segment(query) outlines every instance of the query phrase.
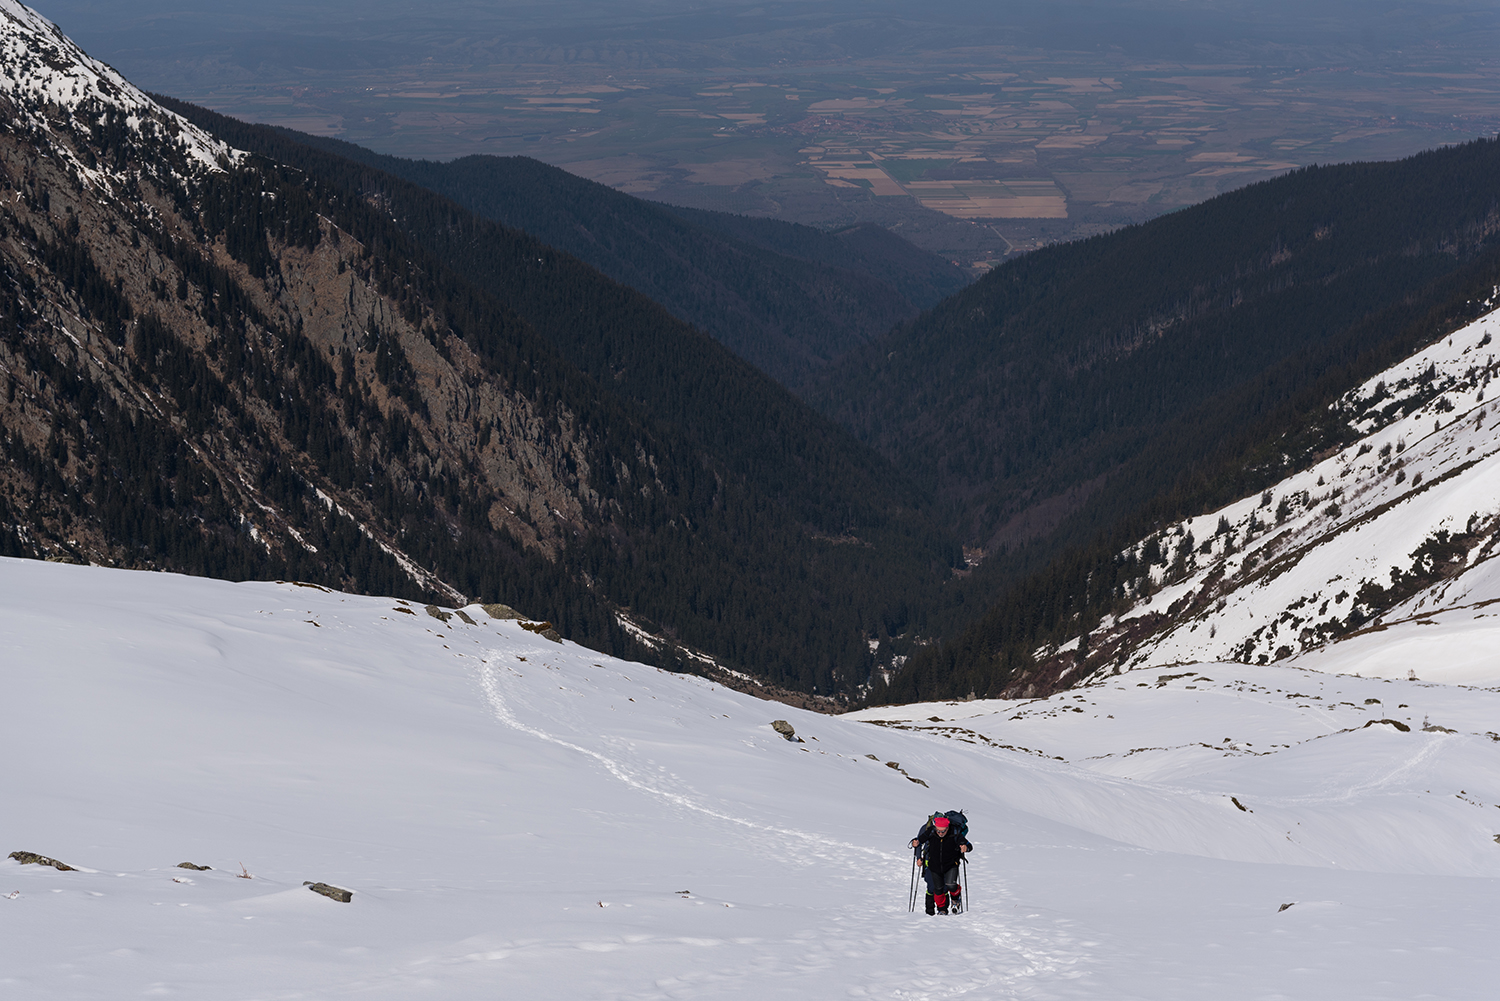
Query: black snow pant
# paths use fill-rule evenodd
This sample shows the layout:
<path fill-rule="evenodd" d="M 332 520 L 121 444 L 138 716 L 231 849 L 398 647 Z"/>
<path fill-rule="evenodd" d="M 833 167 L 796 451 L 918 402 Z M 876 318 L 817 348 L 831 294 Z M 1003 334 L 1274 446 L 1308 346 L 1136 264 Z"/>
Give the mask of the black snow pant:
<path fill-rule="evenodd" d="M 955 865 L 946 870 L 924 869 L 923 874 L 927 884 L 926 911 L 930 914 L 936 909 L 946 913 L 950 904 L 950 899 L 959 897 L 959 867 Z M 957 903 L 957 899 L 952 899 L 953 904 Z"/>

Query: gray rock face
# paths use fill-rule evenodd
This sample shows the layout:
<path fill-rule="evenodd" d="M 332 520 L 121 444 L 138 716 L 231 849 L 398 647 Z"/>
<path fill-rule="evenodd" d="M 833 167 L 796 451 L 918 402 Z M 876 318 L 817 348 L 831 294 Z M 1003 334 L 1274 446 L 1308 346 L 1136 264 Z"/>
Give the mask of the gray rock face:
<path fill-rule="evenodd" d="M 35 864 L 53 867 L 61 871 L 76 871 L 75 868 L 55 859 L 29 852 L 21 851 L 15 851 L 10 853 L 8 857 L 16 860 L 21 864 Z"/>
<path fill-rule="evenodd" d="M 210 871 L 212 867 L 205 865 L 200 865 L 186 861 L 177 864 L 177 867 L 180 868 L 198 871 Z"/>
<path fill-rule="evenodd" d="M 544 638 L 557 643 L 562 643 L 562 638 L 550 621 L 538 622 L 521 621 L 520 624 L 523 629 L 536 633 Z"/>
<path fill-rule="evenodd" d="M 776 720 L 770 724 L 774 730 L 790 742 L 803 742 L 800 738 L 796 736 L 794 728 L 785 720 Z"/>
<path fill-rule="evenodd" d="M 304 881 L 304 885 L 314 892 L 325 896 L 338 902 L 349 903 L 352 899 L 352 891 L 321 882 Z"/>

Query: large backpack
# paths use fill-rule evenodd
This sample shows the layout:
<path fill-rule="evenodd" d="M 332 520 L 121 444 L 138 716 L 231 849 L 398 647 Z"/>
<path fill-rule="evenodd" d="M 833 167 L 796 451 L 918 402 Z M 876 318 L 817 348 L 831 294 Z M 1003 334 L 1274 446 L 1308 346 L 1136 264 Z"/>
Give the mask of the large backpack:
<path fill-rule="evenodd" d="M 944 812 L 935 812 L 930 815 L 922 828 L 919 836 L 929 834 L 934 831 L 933 821 L 939 816 L 945 817 L 950 821 L 950 825 L 959 838 L 966 839 L 968 827 L 968 822 L 963 810 L 951 810 Z"/>

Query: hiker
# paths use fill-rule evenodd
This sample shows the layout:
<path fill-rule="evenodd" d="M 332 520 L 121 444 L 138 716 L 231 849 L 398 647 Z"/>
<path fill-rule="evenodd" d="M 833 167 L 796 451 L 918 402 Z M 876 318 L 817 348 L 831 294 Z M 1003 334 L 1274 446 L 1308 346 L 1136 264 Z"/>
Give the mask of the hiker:
<path fill-rule="evenodd" d="M 961 889 L 959 885 L 959 868 L 965 854 L 973 849 L 963 831 L 957 830 L 948 816 L 938 814 L 930 820 L 910 843 L 910 847 L 919 851 L 922 859 L 923 875 L 927 885 L 925 910 L 928 915 L 953 913 L 961 911 Z"/>

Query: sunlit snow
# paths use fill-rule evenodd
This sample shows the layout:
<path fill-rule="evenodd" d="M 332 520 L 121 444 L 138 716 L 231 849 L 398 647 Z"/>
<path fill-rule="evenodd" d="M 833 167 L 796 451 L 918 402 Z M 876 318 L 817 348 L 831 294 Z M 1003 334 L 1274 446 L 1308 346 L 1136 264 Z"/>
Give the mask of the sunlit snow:
<path fill-rule="evenodd" d="M 0 848 L 58 858 L 77 871 L 0 861 L 0 987 L 18 998 L 486 998 L 541 995 L 571 998 L 1478 998 L 1492 993 L 1500 866 L 1497 693 L 1417 682 L 1332 677 L 1294 668 L 1207 664 L 1172 672 L 1137 671 L 1044 701 L 935 704 L 821 717 L 549 640 L 470 606 L 464 614 L 291 584 L 248 584 L 5 559 L 0 562 L 0 691 L 5 692 Z M 970 912 L 946 919 L 908 913 L 909 840 L 927 811 L 960 807 L 971 817 Z M 346 905 L 308 891 L 305 880 L 354 890 Z M 784 741 L 768 723 L 789 720 L 804 742 Z"/>
<path fill-rule="evenodd" d="M 238 161 L 244 155 L 174 113 L 164 109 L 108 65 L 87 55 L 51 22 L 17 0 L 0 0 L 0 94 L 11 99 L 12 127 L 22 122 L 45 133 L 54 130 L 48 111 L 50 107 L 73 113 L 82 106 L 113 106 L 126 114 L 129 127 L 139 132 L 147 121 L 163 126 L 167 134 L 158 134 L 157 141 L 174 144 L 197 170 L 218 170 L 220 162 Z M 53 149 L 54 154 L 69 158 L 82 178 L 96 184 L 106 175 L 103 167 L 79 162 L 65 143 Z M 84 124 L 72 117 L 65 125 L 70 128 Z"/>

